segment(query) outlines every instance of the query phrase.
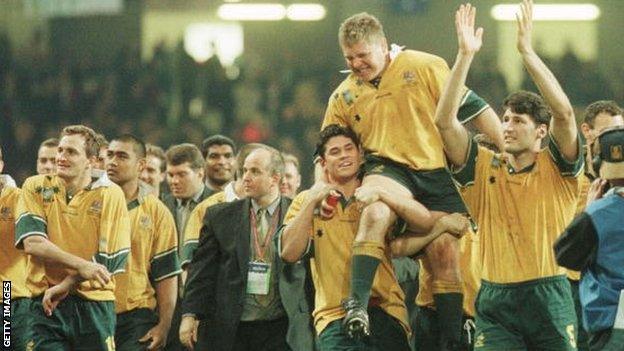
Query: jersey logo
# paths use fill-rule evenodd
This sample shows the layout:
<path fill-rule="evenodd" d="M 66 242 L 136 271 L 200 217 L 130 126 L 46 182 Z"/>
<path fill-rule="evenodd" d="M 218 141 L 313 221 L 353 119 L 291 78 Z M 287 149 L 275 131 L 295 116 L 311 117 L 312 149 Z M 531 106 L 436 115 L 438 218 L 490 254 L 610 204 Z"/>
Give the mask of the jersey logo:
<path fill-rule="evenodd" d="M 323 236 L 323 231 L 320 229 L 318 229 L 316 233 L 316 234 L 319 238 Z"/>
<path fill-rule="evenodd" d="M 622 161 L 624 157 L 623 155 L 622 146 L 620 145 L 614 145 L 610 147 L 610 149 L 611 159 L 614 161 Z"/>
<path fill-rule="evenodd" d="M 354 118 L 355 118 L 356 122 L 360 122 L 362 118 L 361 117 L 359 114 L 356 114 Z"/>
<path fill-rule="evenodd" d="M 405 71 L 403 74 L 403 80 L 408 84 L 413 84 L 415 81 L 416 76 L 414 72 L 412 71 Z"/>
<path fill-rule="evenodd" d="M 11 207 L 2 207 L 0 210 L 0 220 L 10 220 L 12 217 Z"/>
<path fill-rule="evenodd" d="M 383 172 L 385 168 L 385 166 L 383 165 L 379 165 L 377 166 L 376 166 L 369 171 L 368 172 L 368 173 L 373 174 L 378 174 Z"/>
<path fill-rule="evenodd" d="M 343 91 L 342 94 L 343 98 L 347 104 L 348 105 L 352 105 L 354 102 L 354 97 L 351 91 L 347 89 L 348 90 Z"/>
<path fill-rule="evenodd" d="M 39 186 L 35 188 L 35 192 L 36 192 L 42 195 L 44 203 L 45 202 L 52 202 L 53 200 L 54 195 L 58 193 L 59 192 L 59 188 L 55 186 L 53 187 L 43 187 Z"/>
<path fill-rule="evenodd" d="M 475 340 L 474 347 L 474 348 L 483 347 L 485 346 L 485 336 L 484 334 L 480 334 L 478 335 L 477 336 Z"/>
<path fill-rule="evenodd" d="M 96 213 L 101 213 L 102 209 L 102 203 L 100 200 L 96 200 L 94 201 L 93 201 L 89 209 L 89 212 Z"/>
<path fill-rule="evenodd" d="M 151 225 L 151 221 L 149 217 L 147 216 L 141 216 L 139 220 L 139 222 L 140 226 L 144 229 L 149 229 L 150 225 Z"/>

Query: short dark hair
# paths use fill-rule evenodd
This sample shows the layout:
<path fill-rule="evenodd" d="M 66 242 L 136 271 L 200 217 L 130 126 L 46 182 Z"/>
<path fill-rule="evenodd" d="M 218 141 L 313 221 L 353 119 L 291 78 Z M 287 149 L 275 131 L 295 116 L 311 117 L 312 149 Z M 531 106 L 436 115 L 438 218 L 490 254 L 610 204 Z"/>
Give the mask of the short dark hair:
<path fill-rule="evenodd" d="M 166 171 L 166 159 L 164 150 L 159 146 L 152 144 L 146 144 L 146 156 L 153 156 L 157 158 L 161 161 L 160 169 L 161 173 Z"/>
<path fill-rule="evenodd" d="M 329 140 L 334 137 L 339 136 L 344 136 L 352 140 L 355 145 L 359 148 L 360 146 L 360 142 L 359 138 L 355 132 L 351 129 L 347 127 L 341 126 L 337 124 L 330 124 L 323 129 L 319 134 L 319 140 L 316 146 L 316 153 L 319 157 L 323 158 L 326 150 L 326 145 Z"/>
<path fill-rule="evenodd" d="M 584 123 L 586 123 L 593 128 L 595 119 L 599 113 L 605 113 L 612 116 L 622 115 L 622 109 L 618 106 L 616 102 L 609 100 L 601 100 L 592 103 L 586 108 L 584 118 Z"/>
<path fill-rule="evenodd" d="M 59 139 L 57 138 L 49 138 L 45 140 L 40 144 L 39 149 L 40 149 L 43 147 L 47 147 L 54 148 L 58 147 L 59 143 Z"/>
<path fill-rule="evenodd" d="M 526 91 L 518 91 L 507 96 L 503 102 L 503 108 L 505 109 L 509 108 L 513 112 L 519 114 L 527 114 L 533 121 L 537 125 L 544 124 L 549 126 L 551 115 L 551 110 L 540 95 Z"/>
<path fill-rule="evenodd" d="M 204 159 L 200 151 L 195 144 L 188 143 L 184 143 L 182 144 L 174 145 L 169 148 L 166 153 L 166 160 L 168 164 L 175 166 L 188 162 L 191 168 L 196 170 L 199 169 L 203 169 L 204 165 Z"/>
<path fill-rule="evenodd" d="M 92 129 L 83 125 L 71 125 L 64 128 L 61 133 L 61 137 L 65 136 L 74 135 L 81 135 L 85 140 L 85 152 L 87 157 L 93 157 L 98 155 L 100 147 L 97 140 L 97 133 Z"/>
<path fill-rule="evenodd" d="M 145 158 L 146 154 L 146 146 L 144 142 L 139 138 L 132 134 L 126 133 L 127 134 L 122 134 L 111 139 L 111 141 L 118 141 L 127 143 L 131 143 L 136 154 L 138 159 Z"/>
<path fill-rule="evenodd" d="M 228 145 L 231 147 L 234 154 L 236 153 L 236 147 L 234 141 L 228 137 L 220 134 L 216 134 L 209 137 L 205 139 L 202 143 L 201 148 L 201 152 L 204 159 L 208 156 L 208 150 L 211 146 L 216 145 Z"/>

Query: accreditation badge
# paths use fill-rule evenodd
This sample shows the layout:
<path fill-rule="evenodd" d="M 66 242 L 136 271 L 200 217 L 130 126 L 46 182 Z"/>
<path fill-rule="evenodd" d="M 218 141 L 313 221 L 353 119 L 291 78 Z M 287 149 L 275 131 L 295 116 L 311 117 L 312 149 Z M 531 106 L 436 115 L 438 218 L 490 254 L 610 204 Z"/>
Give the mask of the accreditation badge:
<path fill-rule="evenodd" d="M 246 291 L 248 294 L 263 295 L 267 295 L 269 291 L 271 272 L 271 265 L 263 262 L 250 262 L 248 267 L 248 276 L 247 287 Z"/>
<path fill-rule="evenodd" d="M 619 329 L 624 330 L 624 290 L 621 290 L 620 295 L 618 307 L 616 317 L 614 324 L 614 329 Z"/>

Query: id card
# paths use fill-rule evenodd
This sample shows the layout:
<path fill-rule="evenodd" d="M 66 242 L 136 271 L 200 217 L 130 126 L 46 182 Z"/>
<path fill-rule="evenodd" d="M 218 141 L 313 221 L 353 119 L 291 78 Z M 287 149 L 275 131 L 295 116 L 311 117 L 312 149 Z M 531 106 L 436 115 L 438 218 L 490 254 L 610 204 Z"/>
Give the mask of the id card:
<path fill-rule="evenodd" d="M 620 291 L 620 295 L 618 307 L 614 325 L 614 329 L 620 329 L 624 330 L 624 290 Z"/>
<path fill-rule="evenodd" d="M 271 268 L 270 264 L 265 263 L 261 262 L 249 262 L 248 277 L 246 293 L 250 294 L 263 295 L 267 295 L 269 291 L 271 272 Z"/>

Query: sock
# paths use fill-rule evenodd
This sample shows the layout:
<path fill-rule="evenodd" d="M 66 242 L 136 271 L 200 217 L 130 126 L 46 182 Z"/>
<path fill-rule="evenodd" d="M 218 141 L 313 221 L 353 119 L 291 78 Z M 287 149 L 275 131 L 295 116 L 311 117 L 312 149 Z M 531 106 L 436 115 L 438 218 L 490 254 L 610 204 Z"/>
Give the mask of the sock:
<path fill-rule="evenodd" d="M 364 241 L 360 242 L 354 242 L 353 247 L 353 254 L 351 268 L 351 297 L 355 297 L 362 305 L 365 308 L 367 308 L 371 292 L 372 285 L 375 277 L 378 266 L 384 254 L 384 247 L 382 243 L 371 241 Z"/>
<path fill-rule="evenodd" d="M 447 345 L 455 345 L 459 344 L 461 337 L 463 309 L 463 296 L 461 284 L 454 282 L 435 280 L 433 283 L 433 297 L 437 313 L 441 340 L 441 350 L 447 350 Z"/>

